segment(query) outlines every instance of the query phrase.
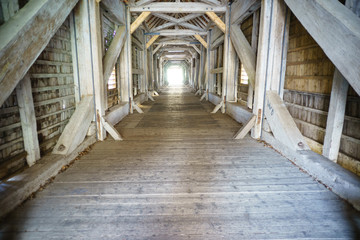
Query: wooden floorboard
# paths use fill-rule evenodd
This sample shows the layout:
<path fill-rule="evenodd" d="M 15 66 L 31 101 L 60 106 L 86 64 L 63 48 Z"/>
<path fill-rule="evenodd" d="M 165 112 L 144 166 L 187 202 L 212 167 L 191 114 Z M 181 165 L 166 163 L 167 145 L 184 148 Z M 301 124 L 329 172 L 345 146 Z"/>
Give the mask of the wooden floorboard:
<path fill-rule="evenodd" d="M 229 117 L 221 113 L 209 114 L 214 106 L 206 101 L 202 102 L 187 88 L 167 88 L 152 102 L 143 103 L 144 114 L 135 113 L 124 118 L 116 127 L 125 140 L 118 142 L 109 137 L 106 141 L 96 143 L 88 154 L 83 156 L 64 172 L 58 175 L 53 182 L 3 220 L 0 226 L 0 239 L 162 239 L 166 240 L 203 239 L 360 239 L 360 214 L 328 189 L 265 144 L 254 140 L 248 136 L 241 140 L 233 140 L 232 137 L 241 126 Z"/>

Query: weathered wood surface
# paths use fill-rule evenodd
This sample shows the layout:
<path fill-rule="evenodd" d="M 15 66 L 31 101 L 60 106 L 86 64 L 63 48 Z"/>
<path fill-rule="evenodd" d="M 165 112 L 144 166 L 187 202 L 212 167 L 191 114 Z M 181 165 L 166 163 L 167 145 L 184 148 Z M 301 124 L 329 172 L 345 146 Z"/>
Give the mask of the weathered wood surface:
<path fill-rule="evenodd" d="M 314 39 L 324 51 L 329 58 L 358 94 L 360 95 L 360 83 L 359 79 L 360 71 L 360 48 L 358 47 L 360 44 L 360 19 L 352 11 L 348 9 L 338 1 L 332 1 L 316 0 L 306 1 L 284 0 L 287 5 Z"/>
<path fill-rule="evenodd" d="M 135 114 L 127 116 L 117 127 L 125 140 L 121 142 L 110 140 L 96 143 L 90 152 L 61 174 L 34 199 L 27 202 L 6 218 L 0 226 L 0 236 L 4 239 L 100 239 L 228 239 L 281 238 L 285 239 L 300 238 L 355 238 L 356 230 L 360 215 L 346 203 L 273 150 L 247 137 L 242 140 L 230 139 L 239 127 L 235 121 L 221 113 L 210 115 L 210 110 L 214 107 L 209 103 L 200 103 L 197 97 L 183 89 L 164 89 L 156 101 L 143 104 L 144 114 Z"/>
<path fill-rule="evenodd" d="M 32 166 L 36 161 L 40 159 L 40 151 L 38 137 L 37 132 L 36 119 L 33 99 L 31 85 L 31 80 L 29 75 L 27 74 L 19 84 L 16 88 L 16 93 L 20 116 L 21 122 L 22 131 L 24 142 L 24 147 L 27 153 L 26 159 L 29 166 Z"/>
<path fill-rule="evenodd" d="M 35 61 L 42 51 L 47 45 L 51 38 L 62 24 L 77 2 L 77 0 L 57 1 L 51 1 L 32 1 L 24 7 L 18 12 L 18 17 L 13 18 L 1 26 L 0 31 L 0 88 L 2 92 L 0 96 L 0 105 L 2 105 Z M 18 39 L 26 39 L 26 41 L 18 41 Z"/>

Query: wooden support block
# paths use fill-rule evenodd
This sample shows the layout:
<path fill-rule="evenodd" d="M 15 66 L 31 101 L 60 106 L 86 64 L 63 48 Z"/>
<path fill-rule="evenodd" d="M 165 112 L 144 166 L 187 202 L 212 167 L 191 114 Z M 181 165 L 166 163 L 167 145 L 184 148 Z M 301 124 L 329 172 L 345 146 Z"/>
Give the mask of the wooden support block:
<path fill-rule="evenodd" d="M 52 153 L 55 154 L 67 155 L 71 153 L 76 147 L 80 145 L 85 138 L 89 127 L 94 117 L 94 113 L 93 96 L 84 96 L 81 100 L 75 111 L 69 121 L 61 135 L 57 143 L 54 148 Z"/>
<path fill-rule="evenodd" d="M 153 97 L 152 98 L 152 93 L 153 92 L 149 91 L 147 92 L 147 96 L 151 101 L 155 101 Z"/>
<path fill-rule="evenodd" d="M 126 37 L 125 26 L 120 26 L 117 30 L 114 38 L 112 41 L 110 46 L 103 59 L 103 71 L 104 75 L 103 77 L 105 84 L 106 84 L 110 76 L 119 56 L 125 42 Z"/>
<path fill-rule="evenodd" d="M 222 101 L 218 104 L 217 104 L 211 113 L 214 114 L 222 107 L 224 106 L 224 101 Z"/>
<path fill-rule="evenodd" d="M 267 91 L 266 94 L 265 115 L 272 131 L 276 139 L 295 151 L 300 150 L 310 150 L 304 138 L 299 130 L 296 125 L 292 117 L 288 111 L 284 103 L 276 91 Z"/>
<path fill-rule="evenodd" d="M 130 34 L 132 34 L 142 23 L 151 13 L 152 12 L 146 11 L 145 11 L 141 13 L 135 21 L 131 24 L 130 29 Z"/>
<path fill-rule="evenodd" d="M 216 14 L 217 13 L 211 12 L 206 12 L 206 15 L 218 26 L 221 31 L 225 33 L 226 29 L 226 25 L 225 24 Z"/>
<path fill-rule="evenodd" d="M 246 71 L 248 75 L 250 86 L 254 87 L 255 83 L 256 65 L 256 58 L 254 50 L 252 48 L 244 35 L 241 30 L 239 26 L 235 25 L 232 25 L 230 31 L 230 36 L 234 47 L 240 59 L 243 64 Z"/>
<path fill-rule="evenodd" d="M 31 81 L 28 73 L 19 84 L 16 88 L 16 94 L 18 103 L 21 122 L 22 132 L 23 137 L 24 141 L 24 147 L 27 154 L 26 159 L 29 166 L 32 166 L 36 161 L 40 159 L 40 151 L 37 132 L 37 129 L 35 113 L 33 99 L 31 85 Z"/>
<path fill-rule="evenodd" d="M 108 123 L 102 116 L 101 120 L 105 129 L 114 139 L 115 140 L 120 141 L 124 140 L 123 139 L 120 134 L 115 128 L 112 124 Z"/>
<path fill-rule="evenodd" d="M 143 114 L 144 113 L 142 109 L 138 106 L 136 102 L 132 100 L 131 102 L 130 109 L 135 109 L 138 113 Z"/>
<path fill-rule="evenodd" d="M 245 123 L 244 124 L 240 130 L 235 134 L 233 138 L 236 139 L 243 139 L 249 132 L 255 124 L 256 120 L 256 115 L 254 115 Z"/>
<path fill-rule="evenodd" d="M 0 28 L 0 87 L 1 91 L 0 98 L 0 107 L 14 90 L 18 83 L 22 80 L 29 69 L 49 42 L 52 37 L 68 16 L 78 0 L 67 0 L 61 1 L 46 0 L 42 1 L 29 1 L 17 14 L 18 17 L 15 16 L 5 23 Z"/>
<path fill-rule="evenodd" d="M 155 35 L 147 42 L 146 47 L 147 50 L 157 39 L 160 35 Z"/>
<path fill-rule="evenodd" d="M 206 48 L 208 48 L 208 45 L 204 39 L 199 35 L 194 35 L 195 38 Z"/>

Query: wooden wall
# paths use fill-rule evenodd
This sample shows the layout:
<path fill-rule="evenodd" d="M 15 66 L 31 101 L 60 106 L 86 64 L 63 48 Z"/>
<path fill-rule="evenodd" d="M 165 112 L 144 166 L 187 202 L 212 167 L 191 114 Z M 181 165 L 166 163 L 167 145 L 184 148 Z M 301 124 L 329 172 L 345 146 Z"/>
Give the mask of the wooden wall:
<path fill-rule="evenodd" d="M 52 150 L 56 142 L 69 120 L 75 109 L 74 85 L 70 37 L 69 20 L 68 18 L 54 36 L 29 71 L 31 80 L 39 142 L 42 156 Z M 8 175 L 25 166 L 26 164 L 23 143 L 19 112 L 15 92 L 7 100 L 0 109 L 0 179 Z"/>
<path fill-rule="evenodd" d="M 290 25 L 289 46 L 287 57 L 287 64 L 285 82 L 284 101 L 289 111 L 303 135 L 308 139 L 309 144 L 315 152 L 321 153 L 324 138 L 332 84 L 332 80 L 335 68 L 331 61 L 327 57 L 318 45 L 307 32 L 293 14 Z M 360 97 L 350 88 L 347 101 L 345 121 L 338 162 L 345 167 L 360 175 Z"/>

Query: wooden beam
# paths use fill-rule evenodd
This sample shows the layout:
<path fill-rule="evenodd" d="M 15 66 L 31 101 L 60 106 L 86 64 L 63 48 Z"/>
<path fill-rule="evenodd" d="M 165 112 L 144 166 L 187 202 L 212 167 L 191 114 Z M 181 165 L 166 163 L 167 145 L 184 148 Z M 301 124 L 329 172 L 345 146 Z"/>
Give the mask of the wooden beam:
<path fill-rule="evenodd" d="M 153 2 L 155 0 L 140 0 L 136 2 L 135 1 L 135 6 L 139 6 Z"/>
<path fill-rule="evenodd" d="M 293 150 L 297 151 L 300 150 L 310 150 L 304 138 L 301 133 L 297 127 L 295 122 L 290 114 L 287 109 L 284 103 L 276 91 L 267 91 L 266 94 L 265 115 L 271 129 L 275 138 L 279 141 Z"/>
<path fill-rule="evenodd" d="M 221 31 L 225 33 L 226 29 L 225 23 L 215 14 L 217 13 L 211 12 L 206 12 L 206 15 L 218 26 Z"/>
<path fill-rule="evenodd" d="M 251 46 L 254 51 L 255 55 L 257 53 L 258 43 L 259 25 L 259 20 L 260 14 L 259 10 L 258 10 L 254 12 L 253 17 L 252 33 L 251 40 Z M 254 87 L 254 86 L 250 84 L 249 84 L 248 88 L 247 105 L 248 108 L 251 109 L 253 108 Z"/>
<path fill-rule="evenodd" d="M 94 101 L 93 96 L 84 96 L 81 100 L 75 111 L 71 117 L 70 120 L 66 126 L 59 139 L 53 150 L 53 154 L 57 154 L 66 155 L 70 154 L 74 149 L 82 143 L 85 138 L 90 125 L 94 117 L 94 104 L 93 106 Z"/>
<path fill-rule="evenodd" d="M 236 139 L 243 139 L 249 132 L 253 127 L 256 121 L 256 115 L 252 115 L 252 117 L 246 122 L 243 125 L 240 129 L 234 136 L 233 138 Z"/>
<path fill-rule="evenodd" d="M 125 18 L 124 14 L 122 14 L 125 10 L 125 6 L 123 2 L 122 1 L 114 0 L 102 0 L 101 3 L 105 10 L 107 15 L 108 15 L 113 22 L 119 25 L 121 24 L 124 25 L 125 23 Z"/>
<path fill-rule="evenodd" d="M 132 34 L 142 23 L 151 13 L 150 11 L 146 11 L 142 12 L 136 20 L 131 24 L 130 29 L 130 34 Z"/>
<path fill-rule="evenodd" d="M 360 19 L 350 10 L 338 1 L 312 0 L 305 1 L 285 0 L 286 3 L 305 28 L 324 51 L 325 53 L 341 73 L 347 80 L 356 92 L 360 95 L 360 83 L 359 79 L 360 73 Z"/>
<path fill-rule="evenodd" d="M 164 44 L 160 44 L 154 49 L 152 54 L 154 55 L 163 45 Z"/>
<path fill-rule="evenodd" d="M 130 7 L 130 11 L 133 12 L 139 12 L 148 11 L 162 13 L 204 13 L 209 11 L 216 12 L 225 12 L 227 7 L 223 6 L 215 6 L 207 4 L 196 2 L 154 2 L 156 3 L 152 3 L 141 6 L 136 6 Z"/>
<path fill-rule="evenodd" d="M 185 23 L 180 23 L 177 25 L 184 27 L 185 27 L 192 30 L 197 31 L 204 31 L 204 29 L 202 28 L 189 23 L 183 22 Z"/>
<path fill-rule="evenodd" d="M 210 4 L 217 5 L 221 5 L 221 3 L 217 0 L 200 0 L 203 2 Z"/>
<path fill-rule="evenodd" d="M 106 95 L 106 90 L 103 77 L 102 50 L 102 37 L 101 26 L 100 9 L 100 5 L 94 1 L 88 1 L 89 24 L 90 28 L 91 46 L 92 61 L 93 61 L 91 65 L 93 78 L 94 94 L 96 110 L 96 116 L 95 120 L 96 122 L 97 136 L 98 140 L 103 141 L 106 137 L 106 132 L 103 125 L 101 121 L 101 117 L 105 115 L 105 110 L 107 102 Z"/>
<path fill-rule="evenodd" d="M 248 75 L 250 85 L 254 87 L 255 83 L 256 65 L 256 58 L 254 50 L 252 48 L 244 35 L 241 30 L 239 26 L 235 25 L 232 25 L 230 29 L 230 36 L 234 47 Z"/>
<path fill-rule="evenodd" d="M 230 32 L 231 28 L 227 27 L 224 36 L 224 50 L 223 57 L 224 61 L 223 66 L 224 66 L 222 90 L 223 94 L 223 98 L 225 102 L 233 102 L 237 101 L 237 93 L 238 87 L 237 89 L 238 79 L 239 59 L 230 38 Z M 230 26 L 230 17 L 231 13 L 229 8 L 225 16 L 225 22 L 227 26 Z M 225 111 L 226 105 L 225 103 L 224 110 Z"/>
<path fill-rule="evenodd" d="M 18 83 L 22 80 L 29 69 L 46 46 L 52 37 L 68 16 L 78 0 L 69 0 L 59 1 L 47 0 L 45 1 L 31 1 L 24 6 L 16 15 L 20 17 L 14 17 L 5 23 L 0 28 L 0 87 L 1 91 L 0 98 L 0 107 L 13 91 Z"/>
<path fill-rule="evenodd" d="M 174 23 L 178 24 L 186 22 L 191 20 L 200 16 L 202 16 L 202 14 L 196 13 L 189 14 L 181 18 L 175 18 L 169 15 L 162 13 L 154 13 L 153 15 L 159 18 L 163 19 L 172 23 Z"/>
<path fill-rule="evenodd" d="M 224 43 L 225 35 L 223 35 L 221 36 L 215 40 L 212 44 L 211 50 L 215 50 L 220 45 Z"/>
<path fill-rule="evenodd" d="M 336 69 L 335 70 L 333 78 L 331 95 L 327 120 L 323 151 L 322 152 L 323 155 L 332 161 L 337 162 L 338 158 L 343 127 L 345 115 L 346 104 L 349 84 L 339 71 L 340 70 Z M 360 0 L 347 0 L 344 5 L 347 7 L 359 17 L 360 15 Z"/>
<path fill-rule="evenodd" d="M 146 44 L 146 49 L 147 49 L 156 41 L 159 36 L 160 35 L 154 35 Z"/>
<path fill-rule="evenodd" d="M 287 50 L 286 49 L 286 30 L 288 18 L 287 9 L 283 0 L 263 0 L 261 8 L 258 50 L 256 65 L 256 73 L 255 77 L 253 113 L 257 116 L 257 121 L 252 132 L 252 136 L 257 139 L 261 137 L 263 121 L 263 113 L 265 101 L 264 100 L 265 95 L 268 90 L 274 90 L 280 95 L 283 85 L 282 83 L 283 69 L 286 68 L 286 63 L 283 58 L 286 54 Z"/>
<path fill-rule="evenodd" d="M 26 159 L 29 166 L 32 166 L 36 161 L 40 159 L 40 151 L 38 138 L 37 131 L 37 127 L 34 106 L 32 93 L 31 82 L 29 74 L 27 74 L 20 82 L 16 88 L 16 93 L 20 116 L 21 122 L 23 141 L 25 150 L 27 153 Z"/>
<path fill-rule="evenodd" d="M 169 29 L 167 30 L 160 30 L 162 31 L 147 33 L 151 35 L 169 36 L 184 36 L 201 35 L 205 35 L 208 33 L 204 31 L 204 32 L 199 31 L 187 30 L 183 29 L 179 30 L 173 29 Z"/>
<path fill-rule="evenodd" d="M 330 100 L 329 111 L 327 119 L 326 129 L 324 143 L 323 151 L 323 155 L 336 163 L 340 147 L 341 135 L 342 135 L 346 103 L 349 84 L 346 80 L 336 68 L 333 79 L 331 95 Z"/>
<path fill-rule="evenodd" d="M 232 5 L 231 18 L 231 24 L 238 24 L 242 22 L 260 8 L 261 4 L 261 0 L 248 0 L 244 1 L 237 1 Z"/>
<path fill-rule="evenodd" d="M 120 26 L 117 30 L 115 36 L 110 45 L 108 50 L 105 55 L 103 59 L 103 73 L 104 73 L 103 77 L 105 86 L 110 76 L 119 56 L 124 44 L 126 37 L 125 26 Z"/>
<path fill-rule="evenodd" d="M 194 36 L 207 50 L 208 46 L 208 45 L 204 39 L 199 35 L 194 35 Z"/>
<path fill-rule="evenodd" d="M 143 45 L 141 42 L 142 41 L 139 41 L 136 37 L 132 36 L 131 35 L 131 39 L 132 43 L 133 43 L 137 46 L 140 51 L 143 51 L 144 50 Z"/>
<path fill-rule="evenodd" d="M 177 24 L 172 22 L 168 22 L 164 24 L 163 24 L 151 29 L 152 32 L 156 32 L 161 30 L 164 29 L 171 27 L 176 25 Z"/>
<path fill-rule="evenodd" d="M 122 141 L 123 139 L 120 134 L 113 125 L 107 122 L 104 118 L 103 116 L 101 119 L 103 123 L 105 129 L 114 139 L 114 140 L 118 141 Z"/>

